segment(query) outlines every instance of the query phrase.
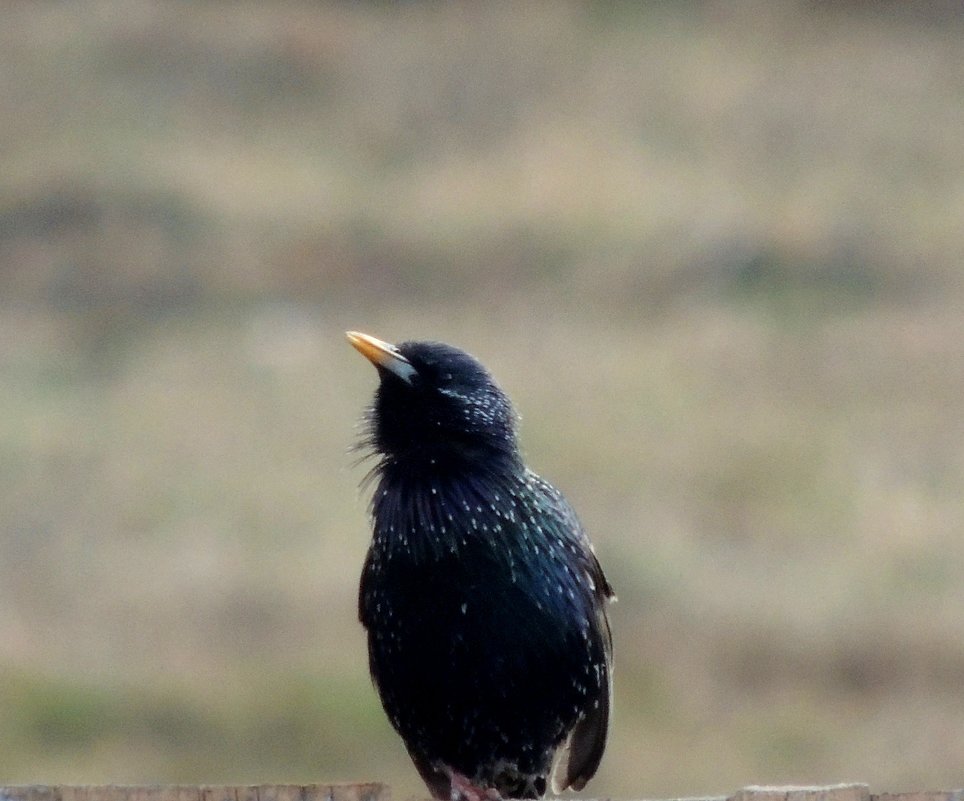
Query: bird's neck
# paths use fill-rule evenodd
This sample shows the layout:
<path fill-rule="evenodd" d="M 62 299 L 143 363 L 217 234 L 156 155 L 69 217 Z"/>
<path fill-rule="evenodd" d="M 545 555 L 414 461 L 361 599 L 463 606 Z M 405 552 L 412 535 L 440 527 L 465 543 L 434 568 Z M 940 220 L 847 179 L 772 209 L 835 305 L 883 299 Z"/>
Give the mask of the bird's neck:
<path fill-rule="evenodd" d="M 410 558 L 418 559 L 437 555 L 466 540 L 467 536 L 489 536 L 482 520 L 496 514 L 491 499 L 508 498 L 525 479 L 525 469 L 518 458 L 502 463 L 488 462 L 483 468 L 476 464 L 471 470 L 465 465 L 438 462 L 420 465 L 402 460 L 383 461 L 378 470 L 379 479 L 373 496 L 371 509 L 374 520 L 376 540 L 390 551 L 401 545 Z"/>
<path fill-rule="evenodd" d="M 517 448 L 481 448 L 450 445 L 443 447 L 426 447 L 412 448 L 383 455 L 377 471 L 384 482 L 410 490 L 417 490 L 420 485 L 438 488 L 440 484 L 466 482 L 473 484 L 483 482 L 499 482 L 522 474 L 525 469 Z"/>

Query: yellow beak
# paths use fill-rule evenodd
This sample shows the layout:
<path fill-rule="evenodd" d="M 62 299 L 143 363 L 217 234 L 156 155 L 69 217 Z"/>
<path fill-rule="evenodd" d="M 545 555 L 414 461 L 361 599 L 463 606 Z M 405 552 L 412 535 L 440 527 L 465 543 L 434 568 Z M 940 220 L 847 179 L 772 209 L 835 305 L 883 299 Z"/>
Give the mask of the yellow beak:
<path fill-rule="evenodd" d="M 400 353 L 394 345 L 364 333 L 349 330 L 346 335 L 351 345 L 377 367 L 381 368 L 397 376 L 408 383 L 417 372 L 406 357 Z"/>

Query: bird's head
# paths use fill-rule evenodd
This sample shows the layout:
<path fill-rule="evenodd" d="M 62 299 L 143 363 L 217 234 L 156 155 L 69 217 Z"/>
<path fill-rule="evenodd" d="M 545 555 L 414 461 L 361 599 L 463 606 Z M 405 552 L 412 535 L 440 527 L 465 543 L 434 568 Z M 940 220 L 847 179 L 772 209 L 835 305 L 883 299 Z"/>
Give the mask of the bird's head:
<path fill-rule="evenodd" d="M 381 381 L 369 414 L 370 429 L 368 443 L 385 461 L 403 464 L 435 465 L 441 469 L 485 467 L 517 462 L 516 415 L 508 398 L 478 361 L 460 349 L 438 342 L 412 341 L 394 345 L 359 332 L 347 332 L 352 345 L 376 366 Z"/>

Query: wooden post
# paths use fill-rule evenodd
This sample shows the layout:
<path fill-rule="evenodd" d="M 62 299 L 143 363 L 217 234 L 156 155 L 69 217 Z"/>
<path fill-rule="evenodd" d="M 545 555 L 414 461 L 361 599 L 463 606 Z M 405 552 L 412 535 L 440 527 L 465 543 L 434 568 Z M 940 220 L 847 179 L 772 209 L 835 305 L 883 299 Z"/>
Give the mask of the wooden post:
<path fill-rule="evenodd" d="M 200 785 L 38 785 L 0 786 L 0 801 L 392 801 L 388 785 L 373 783 L 324 785 Z M 681 799 L 675 801 L 964 801 L 964 790 L 872 794 L 866 784 L 853 783 L 822 786 L 748 786 L 729 796 Z"/>
<path fill-rule="evenodd" d="M 105 785 L 38 785 L 0 786 L 0 801 L 390 801 L 390 790 L 386 785 L 375 783 L 357 784 L 309 785 Z"/>
<path fill-rule="evenodd" d="M 749 786 L 742 789 L 733 796 L 732 801 L 871 801 L 869 786 L 865 784 L 855 783 L 821 786 Z"/>

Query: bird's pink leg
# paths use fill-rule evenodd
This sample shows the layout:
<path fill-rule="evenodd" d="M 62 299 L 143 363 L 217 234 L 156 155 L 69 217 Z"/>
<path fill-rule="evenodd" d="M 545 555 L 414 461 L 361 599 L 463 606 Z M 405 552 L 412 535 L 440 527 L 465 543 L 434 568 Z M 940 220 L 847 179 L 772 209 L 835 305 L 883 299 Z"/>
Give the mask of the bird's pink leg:
<path fill-rule="evenodd" d="M 451 781 L 451 801 L 503 801 L 501 796 L 495 788 L 486 788 L 475 785 L 466 777 L 456 771 L 446 768 L 445 771 Z"/>

